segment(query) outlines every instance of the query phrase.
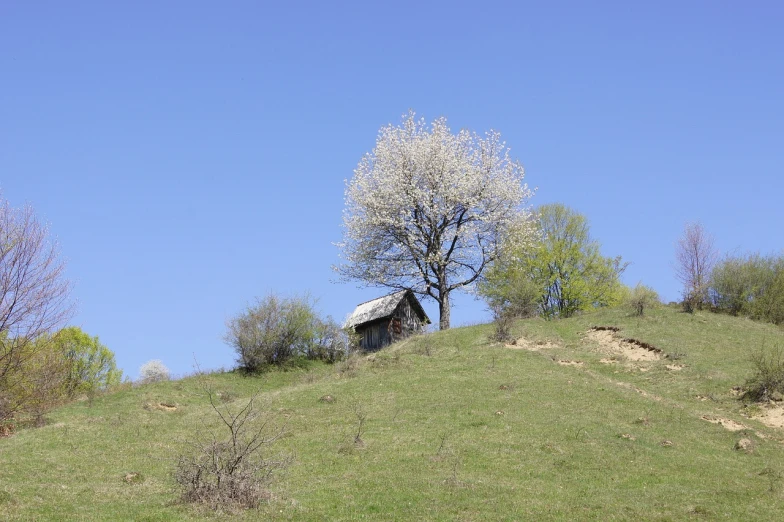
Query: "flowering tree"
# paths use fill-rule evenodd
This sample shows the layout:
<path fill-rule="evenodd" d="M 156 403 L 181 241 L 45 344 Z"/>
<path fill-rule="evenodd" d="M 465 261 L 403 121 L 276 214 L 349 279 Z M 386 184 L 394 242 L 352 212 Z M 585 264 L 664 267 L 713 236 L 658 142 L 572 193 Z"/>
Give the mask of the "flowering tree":
<path fill-rule="evenodd" d="M 374 150 L 362 158 L 347 184 L 344 217 L 344 239 L 339 245 L 345 262 L 335 268 L 345 279 L 360 280 L 369 285 L 412 290 L 421 295 L 433 298 L 439 305 L 440 329 L 448 329 L 450 324 L 450 292 L 476 282 L 485 268 L 497 255 L 499 238 L 513 221 L 526 217 L 528 213 L 522 206 L 532 194 L 523 182 L 524 171 L 519 162 L 510 159 L 508 150 L 497 132 L 489 132 L 483 138 L 465 129 L 453 135 L 444 118 L 437 119 L 430 126 L 410 112 L 399 126 L 388 125 L 380 130 Z"/>

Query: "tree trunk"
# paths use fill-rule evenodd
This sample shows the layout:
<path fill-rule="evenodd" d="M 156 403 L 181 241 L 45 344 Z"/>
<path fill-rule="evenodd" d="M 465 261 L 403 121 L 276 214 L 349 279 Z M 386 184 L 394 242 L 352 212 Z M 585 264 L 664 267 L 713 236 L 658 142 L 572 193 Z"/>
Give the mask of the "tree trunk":
<path fill-rule="evenodd" d="M 450 328 L 450 309 L 449 292 L 443 290 L 440 292 L 439 311 L 439 330 L 446 330 Z"/>

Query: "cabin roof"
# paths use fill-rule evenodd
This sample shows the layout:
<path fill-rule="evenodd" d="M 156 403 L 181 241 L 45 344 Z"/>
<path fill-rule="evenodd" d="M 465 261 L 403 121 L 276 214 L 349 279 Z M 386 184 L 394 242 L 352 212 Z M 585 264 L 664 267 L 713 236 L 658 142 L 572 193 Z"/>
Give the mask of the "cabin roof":
<path fill-rule="evenodd" d="M 402 290 L 397 292 L 359 304 L 351 315 L 346 319 L 346 326 L 352 328 L 369 322 L 390 317 L 403 299 L 408 298 L 412 306 L 425 324 L 430 324 L 430 320 L 419 302 L 413 294 L 412 290 Z"/>

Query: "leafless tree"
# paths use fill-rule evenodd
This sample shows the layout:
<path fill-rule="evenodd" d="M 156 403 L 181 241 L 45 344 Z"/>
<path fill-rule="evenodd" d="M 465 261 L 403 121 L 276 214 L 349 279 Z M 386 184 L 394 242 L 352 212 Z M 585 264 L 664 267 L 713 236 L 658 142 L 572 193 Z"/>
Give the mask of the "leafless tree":
<path fill-rule="evenodd" d="M 675 268 L 676 276 L 683 285 L 684 304 L 687 310 L 701 308 L 703 304 L 708 302 L 708 290 L 710 273 L 717 260 L 717 252 L 714 246 L 714 238 L 706 231 L 700 222 L 686 224 L 683 235 L 679 239 L 676 245 L 676 263 Z"/>
<path fill-rule="evenodd" d="M 73 312 L 73 306 L 69 300 L 70 285 L 64 276 L 64 264 L 60 259 L 57 245 L 48 239 L 48 228 L 37 220 L 30 205 L 17 210 L 0 197 L 0 402 L 6 405 L 0 413 L 0 418 L 12 416 L 22 405 L 14 398 L 13 382 L 20 382 L 18 373 L 22 371 L 26 363 L 44 343 L 39 342 L 42 337 L 63 325 Z"/>

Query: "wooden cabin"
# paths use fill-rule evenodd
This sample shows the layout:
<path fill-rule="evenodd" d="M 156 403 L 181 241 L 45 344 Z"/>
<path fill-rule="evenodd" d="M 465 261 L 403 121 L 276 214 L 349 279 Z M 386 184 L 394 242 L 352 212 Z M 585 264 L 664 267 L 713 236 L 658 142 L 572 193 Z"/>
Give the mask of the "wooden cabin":
<path fill-rule="evenodd" d="M 432 323 L 411 290 L 403 290 L 358 305 L 354 312 L 350 315 L 346 322 L 346 326 L 354 329 L 356 333 L 360 335 L 360 348 L 370 351 L 376 350 L 416 333 L 422 332 L 427 324 Z"/>

